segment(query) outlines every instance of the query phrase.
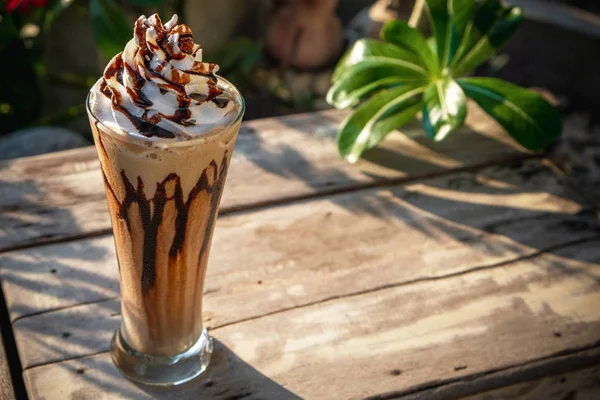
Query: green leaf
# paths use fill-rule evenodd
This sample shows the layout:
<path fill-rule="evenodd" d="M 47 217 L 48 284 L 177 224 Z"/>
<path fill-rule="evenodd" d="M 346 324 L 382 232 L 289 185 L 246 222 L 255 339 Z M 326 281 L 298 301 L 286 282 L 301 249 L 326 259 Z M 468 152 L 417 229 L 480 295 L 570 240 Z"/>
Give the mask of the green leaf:
<path fill-rule="evenodd" d="M 478 3 L 474 11 L 474 16 L 468 23 L 464 33 L 462 42 L 451 64 L 453 66 L 457 64 L 469 50 L 471 50 L 475 45 L 490 29 L 496 21 L 500 12 L 504 9 L 499 0 L 485 0 L 484 2 Z"/>
<path fill-rule="evenodd" d="M 476 0 L 427 0 L 427 8 L 430 18 L 434 36 L 436 40 L 438 52 L 438 58 L 442 67 L 450 65 L 462 41 L 464 32 L 466 28 Z"/>
<path fill-rule="evenodd" d="M 382 39 L 399 47 L 407 50 L 418 56 L 421 61 L 422 65 L 434 73 L 439 72 L 439 64 L 434 52 L 431 51 L 424 36 L 417 30 L 409 26 L 406 22 L 398 20 L 391 20 L 384 25 L 380 34 Z"/>
<path fill-rule="evenodd" d="M 326 98 L 327 102 L 337 108 L 346 108 L 357 104 L 360 100 L 378 90 L 403 85 L 422 86 L 426 84 L 427 78 L 420 74 L 416 74 L 411 70 L 407 71 L 405 67 L 401 65 L 391 64 L 384 62 L 364 61 L 354 66 L 346 73 L 336 80 L 328 92 Z"/>
<path fill-rule="evenodd" d="M 394 130 L 398 129 L 407 123 L 413 120 L 421 109 L 421 96 L 412 97 L 412 98 L 400 107 L 395 108 L 393 112 L 389 112 L 378 119 L 371 129 L 371 133 L 369 136 L 367 145 L 365 150 L 376 147 L 386 136 Z"/>
<path fill-rule="evenodd" d="M 335 81 L 348 71 L 355 65 L 371 58 L 384 58 L 397 59 L 415 71 L 418 71 L 425 76 L 426 71 L 418 56 L 410 51 L 399 47 L 395 45 L 378 40 L 372 39 L 361 39 L 356 42 L 345 54 L 338 63 L 331 80 Z"/>
<path fill-rule="evenodd" d="M 523 15 L 523 10 L 519 7 L 504 7 L 496 0 L 487 0 L 479 9 L 473 21 L 467 29 L 468 35 L 463 42 L 456 58 L 453 64 L 452 71 L 453 76 L 460 76 L 474 69 L 496 52 L 497 48 L 503 44 L 516 30 L 522 21 Z"/>
<path fill-rule="evenodd" d="M 436 42 L 435 37 L 431 37 L 426 40 L 427 44 L 431 51 L 435 54 L 437 54 L 437 46 Z"/>
<path fill-rule="evenodd" d="M 96 42 L 99 49 L 106 58 L 111 58 L 118 53 L 123 50 L 126 44 L 133 36 L 133 25 L 126 20 L 123 13 L 113 0 L 90 0 L 90 13 Z"/>
<path fill-rule="evenodd" d="M 497 121 L 516 141 L 529 150 L 536 150 L 545 147 L 557 139 L 563 130 L 559 112 L 538 93 L 520 87 L 495 78 L 474 77 L 472 78 L 462 78 L 458 82 L 468 96 L 474 100 L 480 107 Z"/>
<path fill-rule="evenodd" d="M 376 91 L 383 89 L 387 89 L 406 84 L 406 80 L 400 77 L 394 76 L 386 76 L 380 79 L 375 75 L 381 73 L 381 70 L 370 73 L 355 74 L 354 80 L 338 80 L 328 91 L 326 99 L 329 104 L 339 109 L 351 107 L 359 103 L 360 100 Z"/>
<path fill-rule="evenodd" d="M 412 86 L 425 85 L 429 78 L 426 70 L 416 63 L 399 58 L 407 54 L 411 56 L 415 55 L 390 43 L 368 39 L 360 41 L 340 62 L 336 68 L 333 78 L 334 83 L 327 94 L 327 101 L 338 109 L 356 105 L 360 100 L 378 90 L 393 87 L 404 84 L 411 84 Z"/>
<path fill-rule="evenodd" d="M 426 133 L 436 141 L 441 141 L 450 133 L 464 123 L 467 111 L 467 106 L 465 94 L 459 85 L 452 78 L 446 78 L 432 83 L 425 92 L 423 106 L 423 123 Z"/>
<path fill-rule="evenodd" d="M 388 133 L 414 118 L 419 109 L 419 104 L 423 87 L 402 86 L 380 92 L 357 108 L 341 125 L 338 135 L 338 148 L 340 155 L 350 162 L 354 163 L 366 149 L 373 147 L 381 141 Z"/>

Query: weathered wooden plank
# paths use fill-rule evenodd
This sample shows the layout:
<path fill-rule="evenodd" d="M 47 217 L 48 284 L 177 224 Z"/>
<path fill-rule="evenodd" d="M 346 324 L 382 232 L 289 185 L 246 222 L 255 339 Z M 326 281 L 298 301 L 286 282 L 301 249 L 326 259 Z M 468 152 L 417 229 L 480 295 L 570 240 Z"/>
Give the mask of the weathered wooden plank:
<path fill-rule="evenodd" d="M 339 159 L 334 142 L 335 131 L 339 123 L 347 114 L 342 111 L 332 111 L 253 121 L 244 124 L 234 155 L 222 203 L 222 212 L 268 203 L 376 184 L 383 181 L 422 177 L 456 168 L 477 166 L 523 155 L 498 126 L 475 107 L 471 107 L 468 127 L 454 133 L 453 138 L 440 143 L 434 143 L 425 137 L 417 124 L 408 127 L 401 133 L 392 134 L 382 147 L 369 153 L 368 157 L 356 166 L 352 166 Z M 0 163 L 0 251 L 108 231 L 110 227 L 99 168 L 93 148 L 89 148 Z"/>
<path fill-rule="evenodd" d="M 5 400 L 15 400 L 15 395 L 13 386 L 7 357 L 6 352 L 4 348 L 4 341 L 2 337 L 2 333 L 0 329 L 0 399 Z"/>
<path fill-rule="evenodd" d="M 428 280 L 335 299 L 266 316 L 213 330 L 213 334 L 219 342 L 213 373 L 189 387 L 159 393 L 136 386 L 119 377 L 106 354 L 45 365 L 25 370 L 25 378 L 32 399 L 94 398 L 198 398 L 295 398 L 326 399 L 335 398 L 400 398 L 432 384 L 441 385 L 462 380 L 481 378 L 485 372 L 507 371 L 506 376 L 482 391 L 520 383 L 519 377 L 510 373 L 511 369 L 539 361 L 564 363 L 564 357 L 571 355 L 570 365 L 578 366 L 580 349 L 598 350 L 600 336 L 600 240 L 593 240 L 505 265 L 489 267 L 445 278 Z"/>
<path fill-rule="evenodd" d="M 498 371 L 490 371 L 475 377 L 469 376 L 457 379 L 453 382 L 447 383 L 432 382 L 427 389 L 417 390 L 410 394 L 402 395 L 391 393 L 384 395 L 376 396 L 370 400 L 398 399 L 407 400 L 441 400 L 450 399 L 477 400 L 574 400 L 595 400 L 599 398 L 600 392 L 600 347 L 596 346 L 591 349 L 583 350 L 519 365 Z"/>
<path fill-rule="evenodd" d="M 205 321 L 208 327 L 217 327 L 324 300 L 401 283 L 434 278 L 513 260 L 575 241 L 598 236 L 597 216 L 568 196 L 568 191 L 538 159 L 523 163 L 488 168 L 477 172 L 463 172 L 412 183 L 331 196 L 257 211 L 232 214 L 219 219 L 208 271 L 205 300 Z M 0 271 L 12 319 L 64 307 L 61 311 L 21 319 L 13 325 L 23 364 L 27 367 L 106 350 L 109 336 L 118 322 L 116 301 L 99 302 L 119 294 L 112 237 L 83 240 L 8 253 L 0 255 Z M 90 305 L 70 307 L 87 302 L 98 302 Z M 91 327 L 95 337 L 88 335 Z"/>

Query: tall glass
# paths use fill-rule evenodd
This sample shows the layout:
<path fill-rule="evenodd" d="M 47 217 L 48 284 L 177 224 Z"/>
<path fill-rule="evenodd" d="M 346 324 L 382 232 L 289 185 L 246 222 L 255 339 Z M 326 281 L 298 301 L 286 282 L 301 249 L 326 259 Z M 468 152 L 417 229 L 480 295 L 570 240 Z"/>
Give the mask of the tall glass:
<path fill-rule="evenodd" d="M 111 352 L 114 363 L 130 379 L 149 385 L 173 385 L 185 382 L 201 374 L 208 365 L 212 351 L 212 342 L 202 322 L 202 298 L 207 263 L 220 200 L 229 164 L 244 111 L 243 99 L 235 87 L 219 77 L 219 84 L 238 104 L 239 114 L 231 124 L 214 129 L 205 135 L 185 141 L 174 141 L 167 139 L 152 140 L 119 133 L 99 121 L 90 109 L 91 94 L 88 98 L 87 109 L 104 179 L 119 266 L 122 307 L 122 321 L 111 342 Z"/>

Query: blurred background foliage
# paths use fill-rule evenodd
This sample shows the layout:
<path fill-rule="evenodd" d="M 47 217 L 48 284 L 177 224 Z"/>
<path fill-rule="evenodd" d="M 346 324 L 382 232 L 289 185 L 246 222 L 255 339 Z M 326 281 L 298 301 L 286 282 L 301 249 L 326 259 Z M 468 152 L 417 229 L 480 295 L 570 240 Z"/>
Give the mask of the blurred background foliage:
<path fill-rule="evenodd" d="M 247 101 L 247 119 L 259 118 L 327 108 L 324 98 L 329 86 L 333 67 L 345 48 L 361 37 L 376 36 L 382 23 L 393 18 L 408 19 L 415 0 L 221 0 L 217 2 L 206 0 L 0 0 L 0 135 L 35 126 L 62 126 L 89 138 L 89 128 L 83 103 L 89 89 L 100 75 L 109 58 L 121 50 L 132 35 L 132 25 L 137 16 L 157 12 L 166 20 L 175 12 L 180 15 L 180 22 L 190 25 L 197 42 L 203 46 L 206 60 L 221 64 L 220 73 L 240 87 Z M 560 98 L 564 109 L 588 110 L 592 120 L 599 105 L 596 93 L 600 88 L 600 75 L 594 70 L 599 61 L 599 37 L 549 24 L 537 18 L 526 21 L 514 40 L 495 57 L 476 71 L 477 75 L 496 76 L 524 86 L 547 87 Z M 591 0 L 506 0 L 524 6 L 527 12 L 529 4 L 557 4 L 584 9 L 588 13 L 598 12 L 598 1 Z"/>
<path fill-rule="evenodd" d="M 55 23 L 68 10 L 83 23 L 83 33 L 80 26 L 64 26 L 60 28 L 67 37 L 61 46 L 79 45 L 77 35 L 93 33 L 98 54 L 97 60 L 108 59 L 121 50 L 132 34 L 131 19 L 127 15 L 136 15 L 150 11 L 157 11 L 167 14 L 175 11 L 178 2 L 162 0 L 6 0 L 0 13 L 0 76 L 2 76 L 2 89 L 0 93 L 0 135 L 19 128 L 38 125 L 53 125 L 68 121 L 84 113 L 83 102 L 76 103 L 50 115 L 44 115 L 44 89 L 52 90 L 52 87 L 44 87 L 44 82 L 74 88 L 89 88 L 98 77 L 98 67 L 78 73 L 71 72 L 69 68 L 50 70 L 47 66 L 48 57 L 53 57 L 48 51 Z M 81 56 L 85 57 L 90 53 L 81 50 Z M 81 60 L 73 59 L 72 64 L 79 64 Z M 61 94 L 52 92 L 49 97 Z"/>

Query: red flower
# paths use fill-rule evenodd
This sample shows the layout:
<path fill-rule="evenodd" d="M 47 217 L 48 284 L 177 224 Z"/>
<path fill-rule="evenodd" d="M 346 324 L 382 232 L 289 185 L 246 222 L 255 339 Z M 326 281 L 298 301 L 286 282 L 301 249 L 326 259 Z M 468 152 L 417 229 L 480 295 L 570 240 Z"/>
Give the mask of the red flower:
<path fill-rule="evenodd" d="M 13 11 L 18 7 L 20 11 L 24 13 L 30 11 L 31 7 L 40 8 L 47 6 L 47 0 L 7 0 L 5 8 L 5 13 L 9 13 Z"/>

